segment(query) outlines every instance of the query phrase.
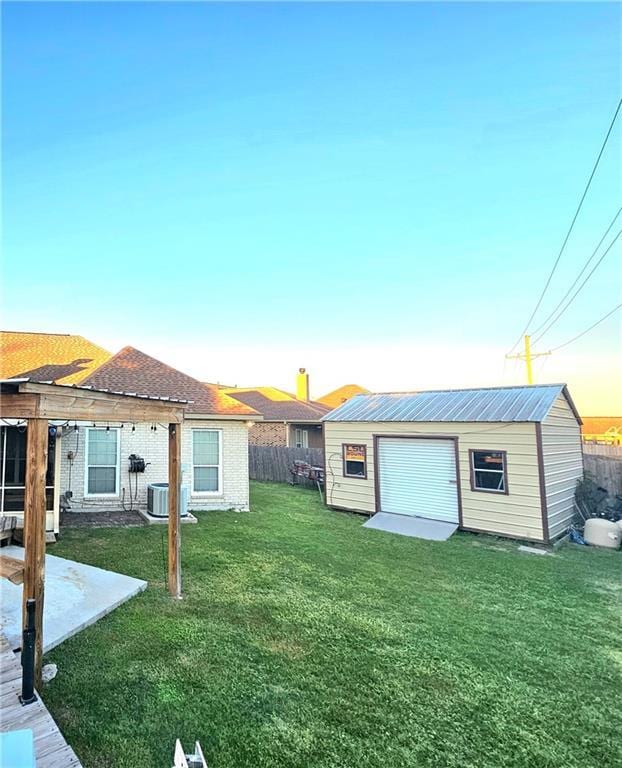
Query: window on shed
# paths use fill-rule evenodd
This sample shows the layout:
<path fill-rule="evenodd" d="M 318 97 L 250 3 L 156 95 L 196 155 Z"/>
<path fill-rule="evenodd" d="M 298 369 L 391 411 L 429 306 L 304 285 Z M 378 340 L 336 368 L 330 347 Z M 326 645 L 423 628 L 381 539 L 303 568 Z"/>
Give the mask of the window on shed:
<path fill-rule="evenodd" d="M 471 482 L 472 490 L 484 491 L 502 493 L 507 493 L 507 480 L 506 453 L 502 451 L 476 450 L 470 450 L 471 462 Z"/>
<path fill-rule="evenodd" d="M 192 431 L 193 441 L 193 492 L 198 493 L 216 493 L 220 492 L 221 474 L 221 430 L 195 429 Z"/>
<path fill-rule="evenodd" d="M 343 473 L 345 477 L 361 478 L 365 479 L 367 475 L 366 464 L 366 446 L 363 444 L 343 444 Z"/>

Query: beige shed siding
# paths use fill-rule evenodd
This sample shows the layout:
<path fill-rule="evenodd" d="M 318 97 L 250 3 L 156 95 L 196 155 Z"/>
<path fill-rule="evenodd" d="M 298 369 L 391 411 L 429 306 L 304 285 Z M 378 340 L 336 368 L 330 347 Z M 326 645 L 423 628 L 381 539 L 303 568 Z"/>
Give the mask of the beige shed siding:
<path fill-rule="evenodd" d="M 327 501 L 329 505 L 372 514 L 375 510 L 373 435 L 419 435 L 457 437 L 461 488 L 463 527 L 542 542 L 543 538 L 535 423 L 415 423 L 325 422 L 326 475 Z M 470 491 L 469 449 L 506 450 L 509 495 Z M 367 480 L 342 477 L 342 443 L 361 443 L 367 446 Z"/>
<path fill-rule="evenodd" d="M 546 488 L 547 514 L 549 530 L 549 537 L 553 539 L 563 534 L 572 522 L 574 514 L 574 494 L 577 481 L 583 476 L 583 462 L 580 426 L 565 396 L 561 393 L 541 426 L 543 462 Z"/>

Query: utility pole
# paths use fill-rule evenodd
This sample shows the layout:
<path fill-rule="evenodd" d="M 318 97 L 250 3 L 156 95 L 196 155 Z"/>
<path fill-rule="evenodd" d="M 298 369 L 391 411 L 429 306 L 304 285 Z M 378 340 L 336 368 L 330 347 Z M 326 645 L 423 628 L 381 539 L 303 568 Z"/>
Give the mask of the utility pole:
<path fill-rule="evenodd" d="M 511 355 L 506 355 L 506 359 L 513 359 L 524 360 L 526 364 L 527 382 L 529 385 L 533 384 L 532 360 L 538 357 L 551 355 L 550 351 L 540 353 L 532 354 L 531 350 L 530 337 L 529 335 L 525 335 L 524 340 L 524 352 Z"/>

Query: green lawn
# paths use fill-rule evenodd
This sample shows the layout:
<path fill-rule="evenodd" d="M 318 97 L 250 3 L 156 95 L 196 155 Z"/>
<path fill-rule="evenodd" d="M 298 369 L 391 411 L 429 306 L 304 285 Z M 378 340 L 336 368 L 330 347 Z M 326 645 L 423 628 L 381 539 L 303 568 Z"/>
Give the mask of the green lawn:
<path fill-rule="evenodd" d="M 446 543 L 424 542 L 361 528 L 362 518 L 325 509 L 311 490 L 256 483 L 252 489 L 252 513 L 201 513 L 197 526 L 183 526 L 182 553 L 184 600 L 170 600 L 163 584 L 163 528 L 68 530 L 51 552 L 149 580 L 148 590 L 46 656 L 60 666 L 57 678 L 45 688 L 45 702 L 87 768 L 169 767 L 176 736 L 189 745 L 199 738 L 211 768 L 278 766 L 493 768 L 604 768 L 622 765 L 621 554 L 566 545 L 552 557 L 521 554 L 516 543 L 461 533 Z"/>

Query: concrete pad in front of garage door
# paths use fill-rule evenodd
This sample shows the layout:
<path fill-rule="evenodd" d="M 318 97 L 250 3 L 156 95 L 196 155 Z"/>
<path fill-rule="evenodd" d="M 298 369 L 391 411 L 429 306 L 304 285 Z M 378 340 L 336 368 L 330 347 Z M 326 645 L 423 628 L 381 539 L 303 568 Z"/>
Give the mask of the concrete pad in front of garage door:
<path fill-rule="evenodd" d="M 457 529 L 457 524 L 411 516 L 379 512 L 365 522 L 363 527 L 375 529 L 406 536 L 438 541 L 446 541 Z"/>

